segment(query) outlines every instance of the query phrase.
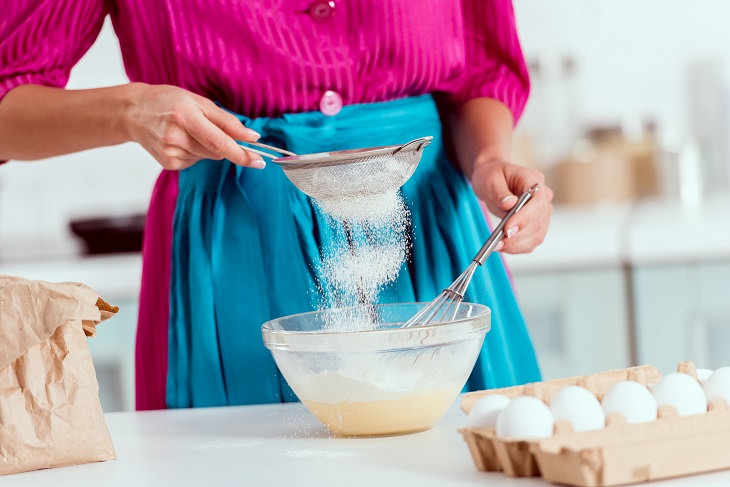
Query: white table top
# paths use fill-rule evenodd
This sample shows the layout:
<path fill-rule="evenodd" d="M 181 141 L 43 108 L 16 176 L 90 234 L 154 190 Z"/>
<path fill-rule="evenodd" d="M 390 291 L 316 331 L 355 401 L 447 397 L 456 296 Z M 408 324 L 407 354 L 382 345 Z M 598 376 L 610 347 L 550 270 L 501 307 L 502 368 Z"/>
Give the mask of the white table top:
<path fill-rule="evenodd" d="M 460 486 L 533 487 L 550 485 L 537 478 L 517 479 L 498 473 L 479 472 L 475 468 L 465 443 L 456 429 L 464 424 L 465 416 L 458 408 L 458 400 L 443 420 L 433 429 L 427 432 L 395 437 L 363 439 L 341 439 L 329 437 L 324 428 L 299 404 L 255 406 L 106 414 L 119 459 L 113 461 L 16 474 L 0 478 L 0 486 L 9 487 L 51 485 L 55 487 L 74 486 L 191 486 L 198 487 L 279 485 L 322 486 L 336 485 L 357 486 Z M 654 487 L 730 485 L 730 470 L 711 474 L 651 483 Z"/>

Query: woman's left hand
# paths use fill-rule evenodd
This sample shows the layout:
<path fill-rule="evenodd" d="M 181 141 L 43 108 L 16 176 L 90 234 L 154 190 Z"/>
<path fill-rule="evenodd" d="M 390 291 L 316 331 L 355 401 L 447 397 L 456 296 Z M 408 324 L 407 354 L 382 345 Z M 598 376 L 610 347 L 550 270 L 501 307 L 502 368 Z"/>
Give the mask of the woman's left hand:
<path fill-rule="evenodd" d="M 501 218 L 515 205 L 520 195 L 532 187 L 535 183 L 539 183 L 539 188 L 525 206 L 510 218 L 505 231 L 506 236 L 495 250 L 513 254 L 531 252 L 544 241 L 548 229 L 552 208 L 553 191 L 545 183 L 544 176 L 540 171 L 499 160 L 483 161 L 474 166 L 471 179 L 472 186 L 476 195 L 485 202 L 490 212 Z"/>

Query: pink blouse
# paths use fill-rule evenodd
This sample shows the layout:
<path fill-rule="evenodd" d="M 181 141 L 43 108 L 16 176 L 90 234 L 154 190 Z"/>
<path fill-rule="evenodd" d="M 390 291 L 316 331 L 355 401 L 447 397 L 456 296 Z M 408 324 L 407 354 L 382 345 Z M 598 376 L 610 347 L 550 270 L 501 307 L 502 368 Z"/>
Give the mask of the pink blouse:
<path fill-rule="evenodd" d="M 336 111 L 338 104 L 374 102 L 431 92 L 443 92 L 458 102 L 477 97 L 490 97 L 504 102 L 518 119 L 526 101 L 530 83 L 517 36 L 511 0 L 45 0 L 0 0 L 0 100 L 11 88 L 28 83 L 64 87 L 71 69 L 95 41 L 106 15 L 110 14 L 120 45 L 129 80 L 180 86 L 219 102 L 227 108 L 249 116 L 267 116 L 311 110 Z"/>

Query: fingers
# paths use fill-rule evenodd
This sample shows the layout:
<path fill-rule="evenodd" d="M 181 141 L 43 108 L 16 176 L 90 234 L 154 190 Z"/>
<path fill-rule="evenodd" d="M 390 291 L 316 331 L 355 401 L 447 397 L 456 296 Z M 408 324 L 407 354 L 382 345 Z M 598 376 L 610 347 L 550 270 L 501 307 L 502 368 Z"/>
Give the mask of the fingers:
<path fill-rule="evenodd" d="M 236 140 L 251 142 L 258 140 L 260 138 L 260 134 L 242 124 L 238 118 L 226 111 L 221 109 L 213 104 L 210 107 L 203 110 L 206 117 L 228 135 Z"/>
<path fill-rule="evenodd" d="M 179 146 L 164 146 L 158 154 L 152 154 L 162 167 L 169 170 L 182 170 L 191 166 L 202 158 L 180 147 Z"/>
<path fill-rule="evenodd" d="M 192 138 L 188 137 L 183 146 L 181 147 L 191 154 L 198 156 L 198 159 L 220 159 L 220 155 L 215 153 L 207 148 L 201 144 L 196 140 Z"/>
<path fill-rule="evenodd" d="M 212 158 L 217 159 L 221 157 L 207 149 L 190 136 L 182 124 L 172 123 L 167 124 L 163 133 L 156 144 L 151 144 L 148 150 L 165 169 L 172 170 L 181 170 L 191 166 L 198 160 L 206 158 Z"/>
<path fill-rule="evenodd" d="M 485 201 L 491 213 L 501 218 L 517 203 L 520 195 L 531 188 L 535 183 L 539 184 L 538 189 L 524 206 L 510 218 L 505 227 L 505 236 L 497 250 L 508 253 L 528 253 L 544 241 L 547 231 L 552 210 L 553 191 L 545 185 L 543 174 L 539 171 L 502 161 L 495 161 L 476 169 L 472 177 L 472 186 L 476 194 Z"/>
<path fill-rule="evenodd" d="M 236 140 L 252 142 L 259 138 L 259 134 L 247 128 L 233 115 L 220 108 L 208 99 L 175 86 L 137 83 L 129 85 L 129 98 L 132 103 L 125 115 L 130 140 L 138 143 L 154 157 L 165 169 L 176 170 L 185 169 L 201 159 L 228 159 L 234 163 L 243 166 L 263 168 L 265 165 L 260 156 L 246 152 L 237 144 Z"/>
<path fill-rule="evenodd" d="M 476 170 L 472 179 L 472 184 L 475 191 L 485 202 L 492 213 L 501 218 L 516 204 L 520 196 L 535 184 L 544 185 L 544 175 L 539 171 L 502 161 L 494 161 L 480 167 Z"/>
<path fill-rule="evenodd" d="M 544 180 L 544 176 L 540 171 L 513 165 L 509 165 L 504 178 L 498 178 L 497 185 L 501 187 L 503 185 L 507 194 L 501 198 L 501 193 L 497 194 L 500 206 L 503 210 L 508 211 L 514 206 L 521 195 L 532 188 L 536 183 L 538 186 L 537 193 L 532 195 L 535 196 L 545 184 Z"/>
<path fill-rule="evenodd" d="M 511 209 L 518 200 L 518 196 L 511 191 L 506 178 L 502 173 L 494 173 L 494 175 L 490 174 L 486 177 L 486 182 L 488 198 L 486 200 L 487 205 L 495 214 L 501 218 Z"/>
<path fill-rule="evenodd" d="M 242 125 L 236 118 L 219 109 L 222 114 L 216 112 L 212 120 L 204 116 L 191 117 L 186 122 L 188 132 L 206 151 L 215 154 L 214 158 L 226 158 L 235 164 L 248 167 L 261 168 L 266 166 L 261 156 L 243 150 L 225 130 L 235 134 L 241 140 L 253 141 L 258 139 L 258 134 Z M 209 109 L 207 113 L 214 113 Z M 220 123 L 222 127 L 213 121 Z M 231 119 L 235 120 L 235 125 Z"/>
<path fill-rule="evenodd" d="M 532 251 L 544 241 L 548 230 L 549 222 L 553 210 L 552 205 L 553 191 L 543 183 L 533 196 L 507 223 L 505 227 L 505 236 L 502 241 L 503 245 L 500 251 L 513 254 L 528 253 Z"/>
<path fill-rule="evenodd" d="M 260 134 L 242 124 L 238 118 L 214 105 L 212 107 L 203 111 L 208 119 L 220 128 L 224 132 L 231 137 L 236 140 L 248 142 L 254 142 L 260 138 Z M 249 162 L 249 166 L 259 168 L 265 167 L 265 163 L 260 155 L 252 152 L 245 152 Z"/>

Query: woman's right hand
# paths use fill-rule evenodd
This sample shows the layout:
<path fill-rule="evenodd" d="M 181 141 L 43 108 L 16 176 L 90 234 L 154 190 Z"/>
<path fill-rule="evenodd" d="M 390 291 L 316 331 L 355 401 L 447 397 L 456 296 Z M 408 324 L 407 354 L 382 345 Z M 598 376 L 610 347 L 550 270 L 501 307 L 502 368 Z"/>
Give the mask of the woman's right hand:
<path fill-rule="evenodd" d="M 236 117 L 217 106 L 211 100 L 178 87 L 167 85 L 152 85 L 141 83 L 133 83 L 128 86 L 131 103 L 126 113 L 126 123 L 129 139 L 138 143 L 154 157 L 164 169 L 180 170 L 191 166 L 200 159 L 227 159 L 237 165 L 256 168 L 262 168 L 266 165 L 260 156 L 241 149 L 235 140 L 254 142 L 260 137 L 258 133 L 245 127 Z"/>

